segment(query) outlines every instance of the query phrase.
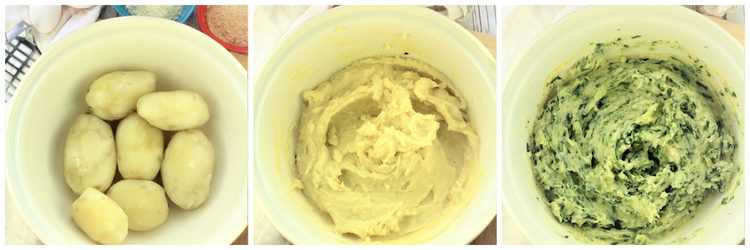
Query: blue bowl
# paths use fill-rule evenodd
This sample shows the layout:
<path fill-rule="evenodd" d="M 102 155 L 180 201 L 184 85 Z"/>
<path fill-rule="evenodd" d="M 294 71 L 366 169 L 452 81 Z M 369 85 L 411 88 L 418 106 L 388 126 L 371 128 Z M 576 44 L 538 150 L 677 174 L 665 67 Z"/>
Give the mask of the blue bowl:
<path fill-rule="evenodd" d="M 190 17 L 194 11 L 196 7 L 195 5 L 183 5 L 182 7 L 181 14 L 175 19 L 173 20 L 181 23 L 185 23 Z M 113 7 L 119 16 L 129 16 L 131 15 L 125 5 L 114 5 Z"/>

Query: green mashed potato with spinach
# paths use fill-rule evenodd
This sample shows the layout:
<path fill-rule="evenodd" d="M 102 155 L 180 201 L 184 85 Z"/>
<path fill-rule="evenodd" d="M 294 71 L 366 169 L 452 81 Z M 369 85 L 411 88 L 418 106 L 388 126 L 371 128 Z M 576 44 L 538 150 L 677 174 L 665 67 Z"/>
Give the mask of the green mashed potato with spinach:
<path fill-rule="evenodd" d="M 534 124 L 527 147 L 533 164 L 533 173 L 552 213 L 559 222 L 574 226 L 586 239 L 613 244 L 645 244 L 694 216 L 695 211 L 709 194 L 725 191 L 740 168 L 733 162 L 736 143 L 727 117 L 729 113 L 721 103 L 718 95 L 705 86 L 707 71 L 698 60 L 686 62 L 670 55 L 648 55 L 638 56 L 604 52 L 619 43 L 601 43 L 595 45 L 594 52 L 575 62 L 573 66 L 563 71 L 548 84 L 549 94 Z"/>

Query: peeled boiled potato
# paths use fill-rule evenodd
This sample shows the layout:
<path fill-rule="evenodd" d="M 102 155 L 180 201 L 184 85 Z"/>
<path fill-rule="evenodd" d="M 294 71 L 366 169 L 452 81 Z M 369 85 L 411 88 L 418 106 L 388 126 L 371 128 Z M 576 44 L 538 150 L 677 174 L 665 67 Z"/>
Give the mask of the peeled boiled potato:
<path fill-rule="evenodd" d="M 92 187 L 104 192 L 111 184 L 115 174 L 116 160 L 115 144 L 111 128 L 107 123 L 92 115 L 83 114 L 77 117 L 72 127 L 69 129 L 65 143 L 64 154 L 64 162 L 63 171 L 66 182 L 75 194 L 80 194 L 87 188 Z"/>
<path fill-rule="evenodd" d="M 124 211 L 128 219 L 128 229 L 136 231 L 147 231 L 155 228 L 165 222 L 168 216 L 168 202 L 163 188 L 153 181 L 147 180 L 122 180 L 113 185 L 108 192 L 108 196 L 118 204 Z"/>
<path fill-rule="evenodd" d="M 145 94 L 155 91 L 156 87 L 156 74 L 146 71 L 115 71 L 103 75 L 96 79 L 91 85 L 88 92 L 85 97 L 86 102 L 95 115 L 105 120 L 116 120 L 126 116 L 135 109 L 138 99 Z"/>
<path fill-rule="evenodd" d="M 176 91 L 155 92 L 143 96 L 138 100 L 137 107 L 137 113 L 152 125 L 163 130 L 172 131 L 190 129 L 199 127 L 208 121 L 210 114 L 206 102 L 201 96 L 194 92 L 180 90 Z"/>
<path fill-rule="evenodd" d="M 72 203 L 72 216 L 75 223 L 88 237 L 97 242 L 103 244 L 118 244 L 123 242 L 128 233 L 128 217 L 117 203 L 101 192 L 96 189 L 88 188 Z"/>
<path fill-rule="evenodd" d="M 207 198 L 210 188 L 214 167 L 214 150 L 212 144 L 204 134 L 199 130 L 192 130 L 180 131 L 173 136 L 166 149 L 164 161 L 162 167 L 162 181 L 168 196 L 175 204 L 184 209 L 191 209 L 199 207 Z"/>
<path fill-rule="evenodd" d="M 162 131 L 157 128 L 152 126 L 137 114 L 132 113 L 120 122 L 117 128 L 116 135 L 116 141 L 118 170 L 124 179 L 132 179 L 153 180 L 158 173 L 163 157 L 164 144 Z"/>

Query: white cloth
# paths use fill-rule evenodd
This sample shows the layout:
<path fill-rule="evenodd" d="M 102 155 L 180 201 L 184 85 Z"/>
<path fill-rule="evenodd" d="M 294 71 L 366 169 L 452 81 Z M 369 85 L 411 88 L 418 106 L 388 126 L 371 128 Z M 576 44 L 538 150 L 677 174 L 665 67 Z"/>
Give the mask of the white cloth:
<path fill-rule="evenodd" d="M 731 6 L 721 5 L 702 5 L 704 6 L 699 6 L 697 9 L 698 12 L 709 15 L 718 17 L 722 17 L 727 14 L 728 10 L 732 7 Z"/>
<path fill-rule="evenodd" d="M 25 22 L 33 28 L 31 33 L 33 40 L 42 52 L 49 48 L 50 45 L 74 31 L 86 26 L 94 22 L 98 19 L 101 10 L 101 6 L 23 6 L 13 6 L 7 8 L 6 15 L 6 31 L 21 21 Z M 47 14 L 46 16 L 32 15 L 31 13 L 43 13 Z"/>
<path fill-rule="evenodd" d="M 36 41 L 38 46 L 43 53 L 50 45 L 71 33 L 95 22 L 98 18 L 101 11 L 102 6 L 97 6 L 89 8 L 79 8 L 67 6 L 63 6 L 61 22 L 50 34 L 39 34 Z"/>

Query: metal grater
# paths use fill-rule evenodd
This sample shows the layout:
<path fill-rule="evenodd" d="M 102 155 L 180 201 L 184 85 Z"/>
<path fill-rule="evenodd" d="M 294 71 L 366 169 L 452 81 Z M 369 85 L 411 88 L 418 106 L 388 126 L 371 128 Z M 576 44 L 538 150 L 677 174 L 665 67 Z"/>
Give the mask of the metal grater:
<path fill-rule="evenodd" d="M 6 55 L 5 60 L 5 80 L 6 84 L 5 89 L 5 102 L 8 102 L 15 92 L 20 82 L 21 78 L 29 69 L 31 64 L 37 59 L 40 54 L 39 50 L 35 44 L 20 36 L 7 37 L 5 51 Z"/>

